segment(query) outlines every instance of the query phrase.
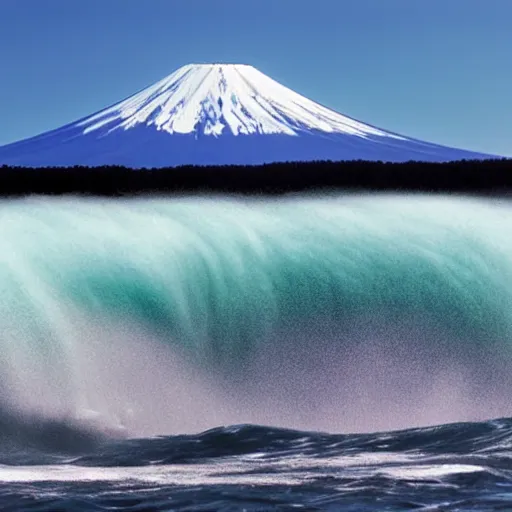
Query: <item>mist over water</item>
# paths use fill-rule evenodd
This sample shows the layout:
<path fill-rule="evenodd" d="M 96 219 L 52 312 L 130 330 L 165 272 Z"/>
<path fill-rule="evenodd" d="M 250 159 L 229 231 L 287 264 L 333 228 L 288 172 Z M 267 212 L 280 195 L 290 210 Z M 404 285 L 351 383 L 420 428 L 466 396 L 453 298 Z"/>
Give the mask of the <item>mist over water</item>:
<path fill-rule="evenodd" d="M 0 203 L 0 392 L 4 417 L 21 418 L 41 417 L 99 429 L 113 435 L 142 436 L 188 432 L 235 423 L 254 423 L 330 432 L 371 431 L 511 415 L 509 393 L 512 376 L 512 209 L 507 201 L 447 197 L 336 195 L 279 199 L 236 199 L 201 197 L 110 200 L 75 198 L 33 198 Z"/>

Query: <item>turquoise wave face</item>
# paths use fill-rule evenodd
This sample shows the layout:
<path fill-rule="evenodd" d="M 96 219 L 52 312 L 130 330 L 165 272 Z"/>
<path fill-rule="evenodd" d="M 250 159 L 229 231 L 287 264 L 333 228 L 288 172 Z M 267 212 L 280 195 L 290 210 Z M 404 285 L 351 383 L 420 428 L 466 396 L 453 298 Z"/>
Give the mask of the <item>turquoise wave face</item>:
<path fill-rule="evenodd" d="M 290 324 L 329 320 L 342 324 L 359 315 L 383 314 L 397 321 L 411 315 L 467 335 L 468 341 L 501 338 L 510 334 L 511 323 L 512 243 L 507 240 L 512 218 L 505 209 L 476 200 L 385 197 L 342 198 L 289 200 L 281 202 L 231 201 L 220 199 L 145 200 L 120 202 L 78 201 L 25 201 L 2 206 L 3 257 L 12 261 L 4 269 L 6 292 L 26 296 L 10 302 L 14 318 L 18 307 L 38 309 L 38 293 L 44 289 L 58 301 L 67 301 L 95 315 L 129 318 L 143 323 L 191 349 L 229 355 L 251 347 L 274 330 Z"/>
<path fill-rule="evenodd" d="M 147 327 L 197 353 L 224 358 L 249 352 L 252 346 L 285 326 L 316 322 L 347 324 L 357 318 L 380 314 L 393 321 L 415 318 L 436 324 L 443 329 L 463 333 L 469 343 L 502 340 L 511 333 L 512 242 L 506 240 L 512 221 L 506 209 L 476 200 L 385 197 L 286 200 L 282 202 L 230 201 L 219 199 L 146 200 L 121 202 L 28 200 L 4 204 L 0 211 L 2 238 L 4 318 L 20 319 L 29 329 L 51 330 L 55 319 L 52 308 L 59 310 L 59 303 L 71 304 L 97 317 L 105 316 L 145 323 Z"/>
<path fill-rule="evenodd" d="M 369 338 L 379 338 L 383 328 L 402 326 L 401 339 L 411 326 L 438 334 L 427 339 L 431 352 L 472 360 L 484 352 L 508 354 L 512 333 L 512 242 L 509 238 L 512 226 L 512 212 L 506 203 L 454 197 L 400 196 L 326 196 L 319 198 L 292 198 L 281 200 L 202 198 L 118 200 L 66 199 L 27 199 L 0 204 L 0 313 L 4 373 L 15 376 L 4 387 L 9 388 L 27 368 L 56 389 L 70 386 L 66 378 L 76 381 L 78 344 L 83 319 L 94 321 L 95 325 L 131 325 L 179 351 L 191 364 L 222 374 L 244 373 L 255 357 L 281 351 L 280 343 L 302 354 L 307 360 L 317 350 L 357 350 Z M 410 335 L 410 351 L 419 349 Z"/>

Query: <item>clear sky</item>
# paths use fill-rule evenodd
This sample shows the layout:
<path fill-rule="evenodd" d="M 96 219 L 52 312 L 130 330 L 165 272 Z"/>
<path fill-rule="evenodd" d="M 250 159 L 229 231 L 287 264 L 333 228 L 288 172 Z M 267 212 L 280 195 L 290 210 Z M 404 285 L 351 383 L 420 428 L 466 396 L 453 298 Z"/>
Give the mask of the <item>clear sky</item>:
<path fill-rule="evenodd" d="M 512 0 L 0 0 L 0 145 L 43 132 L 92 113 L 135 92 L 188 63 L 228 62 L 250 64 L 300 93 L 352 117 L 386 129 L 433 142 L 512 157 Z"/>

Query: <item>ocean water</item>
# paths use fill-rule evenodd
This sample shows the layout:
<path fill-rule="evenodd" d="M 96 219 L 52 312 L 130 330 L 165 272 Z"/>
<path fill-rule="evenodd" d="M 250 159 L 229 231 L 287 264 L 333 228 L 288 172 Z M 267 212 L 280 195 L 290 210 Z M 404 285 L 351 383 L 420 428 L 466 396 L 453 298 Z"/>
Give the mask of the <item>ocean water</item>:
<path fill-rule="evenodd" d="M 36 197 L 0 202 L 0 508 L 4 510 L 479 510 L 512 510 L 511 439 L 512 319 L 512 206 L 507 199 L 447 196 L 326 194 L 275 199 L 208 197 L 122 199 L 50 198 Z"/>

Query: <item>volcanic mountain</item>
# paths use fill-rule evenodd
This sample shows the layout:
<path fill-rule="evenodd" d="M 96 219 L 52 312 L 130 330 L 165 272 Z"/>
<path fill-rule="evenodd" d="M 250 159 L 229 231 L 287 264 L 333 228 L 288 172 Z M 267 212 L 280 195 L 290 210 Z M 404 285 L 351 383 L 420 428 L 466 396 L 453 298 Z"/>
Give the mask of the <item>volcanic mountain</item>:
<path fill-rule="evenodd" d="M 483 159 L 486 155 L 420 141 L 383 130 L 355 120 L 317 103 L 293 91 L 248 65 L 203 64 L 184 66 L 159 82 L 124 100 L 95 114 L 52 131 L 0 148 L 0 164 L 28 166 L 123 165 L 134 168 L 175 166 L 179 165 L 256 164 L 284 161 L 343 160 L 378 160 L 398 162 L 412 160 L 437 162 L 464 159 Z"/>

